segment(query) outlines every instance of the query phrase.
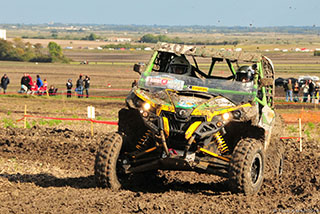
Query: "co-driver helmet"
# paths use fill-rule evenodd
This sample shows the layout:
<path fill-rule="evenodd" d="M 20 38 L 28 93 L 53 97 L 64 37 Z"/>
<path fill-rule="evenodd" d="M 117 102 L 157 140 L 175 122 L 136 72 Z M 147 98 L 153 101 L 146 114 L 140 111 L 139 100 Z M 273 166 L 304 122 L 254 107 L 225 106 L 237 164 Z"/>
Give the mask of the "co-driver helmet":
<path fill-rule="evenodd" d="M 254 70 L 249 66 L 241 66 L 236 72 L 236 79 L 237 81 L 246 82 L 251 81 L 253 80 Z"/>
<path fill-rule="evenodd" d="M 169 65 L 169 73 L 180 74 L 187 75 L 191 75 L 191 66 L 188 60 L 183 56 L 175 56 L 171 61 Z"/>

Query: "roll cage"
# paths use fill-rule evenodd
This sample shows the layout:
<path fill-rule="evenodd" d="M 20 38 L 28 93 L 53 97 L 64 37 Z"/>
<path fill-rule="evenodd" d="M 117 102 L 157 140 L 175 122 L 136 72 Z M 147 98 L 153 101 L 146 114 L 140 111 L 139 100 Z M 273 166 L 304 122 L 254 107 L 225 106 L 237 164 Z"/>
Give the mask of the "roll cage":
<path fill-rule="evenodd" d="M 176 56 L 185 56 L 193 59 L 192 66 L 192 76 L 202 79 L 214 79 L 227 80 L 236 82 L 236 70 L 240 67 L 238 63 L 255 64 L 255 72 L 252 86 L 255 90 L 252 95 L 254 96 L 253 102 L 258 102 L 262 107 L 266 105 L 273 108 L 274 86 L 274 70 L 272 62 L 266 57 L 259 54 L 253 53 L 235 52 L 212 49 L 204 47 L 198 47 L 181 45 L 164 43 L 160 43 L 155 46 L 155 51 L 148 64 L 144 72 L 144 76 L 149 76 L 151 72 L 167 73 L 168 67 L 172 58 Z M 217 62 L 225 62 L 230 70 L 230 76 L 224 77 L 215 74 L 214 69 Z M 202 58 L 211 59 L 211 62 L 208 71 L 204 71 L 200 69 L 196 58 Z"/>

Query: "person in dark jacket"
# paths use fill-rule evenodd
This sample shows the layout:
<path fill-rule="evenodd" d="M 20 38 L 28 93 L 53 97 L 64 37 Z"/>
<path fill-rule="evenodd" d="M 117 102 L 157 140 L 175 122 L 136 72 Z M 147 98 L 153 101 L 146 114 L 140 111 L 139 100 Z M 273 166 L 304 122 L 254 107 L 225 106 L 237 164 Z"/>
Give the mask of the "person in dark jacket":
<path fill-rule="evenodd" d="M 67 92 L 67 97 L 70 98 L 71 98 L 72 92 L 73 83 L 72 85 L 72 79 L 68 79 L 67 84 L 66 82 Z"/>
<path fill-rule="evenodd" d="M 84 81 L 84 86 L 86 93 L 86 98 L 90 97 L 89 96 L 89 92 L 90 82 L 90 77 L 87 75 L 86 74 Z"/>
<path fill-rule="evenodd" d="M 21 79 L 21 88 L 20 92 L 23 93 L 27 93 L 28 91 L 31 87 L 29 84 L 30 84 L 30 80 L 27 74 L 25 73 L 23 77 Z"/>
<path fill-rule="evenodd" d="M 49 95 L 49 96 L 53 96 L 57 95 L 57 92 L 58 88 L 55 88 L 54 85 L 51 85 L 48 91 Z"/>
<path fill-rule="evenodd" d="M 310 103 L 314 102 L 313 101 L 313 97 L 315 89 L 315 85 L 311 79 L 309 81 L 309 89 Z"/>
<path fill-rule="evenodd" d="M 76 84 L 76 91 L 78 95 L 78 98 L 82 98 L 83 96 L 83 83 L 82 74 L 80 74 Z"/>
<path fill-rule="evenodd" d="M 136 81 L 135 79 L 132 83 L 132 88 L 138 85 L 137 79 Z"/>
<path fill-rule="evenodd" d="M 10 81 L 7 75 L 5 73 L 4 75 L 1 79 L 1 85 L 0 85 L 3 90 L 4 95 L 6 92 L 7 87 L 10 82 Z"/>

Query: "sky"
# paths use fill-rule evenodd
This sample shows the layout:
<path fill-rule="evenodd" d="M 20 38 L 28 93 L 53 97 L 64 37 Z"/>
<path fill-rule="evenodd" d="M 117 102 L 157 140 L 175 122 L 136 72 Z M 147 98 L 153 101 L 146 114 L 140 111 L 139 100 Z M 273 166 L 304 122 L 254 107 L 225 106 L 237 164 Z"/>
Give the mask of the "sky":
<path fill-rule="evenodd" d="M 85 1 L 77 0 L 56 0 L 52 1 L 38 0 L 1 0 L 0 24 L 41 24 L 50 23 L 81 24 L 116 24 L 125 25 L 129 24 L 142 25 L 180 25 L 184 26 L 189 25 L 234 26 L 250 26 L 259 27 L 282 26 L 320 26 L 320 0 L 219 0 L 162 0 L 158 1 L 154 0 L 89 0 Z"/>

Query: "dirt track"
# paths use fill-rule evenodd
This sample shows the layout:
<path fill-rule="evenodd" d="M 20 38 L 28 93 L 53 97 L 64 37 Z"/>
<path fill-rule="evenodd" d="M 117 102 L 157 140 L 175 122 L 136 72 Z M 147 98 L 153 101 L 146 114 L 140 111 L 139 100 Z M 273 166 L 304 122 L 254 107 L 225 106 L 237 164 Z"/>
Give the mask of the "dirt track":
<path fill-rule="evenodd" d="M 99 143 L 105 136 L 99 134 L 92 139 L 85 133 L 67 129 L 43 128 L 35 128 L 30 129 L 0 129 L 0 213 L 270 213 L 281 212 L 292 213 L 305 211 L 310 213 L 320 212 L 320 145 L 316 142 L 305 142 L 304 153 L 299 153 L 294 143 L 287 143 L 284 174 L 280 182 L 266 179 L 262 188 L 257 196 L 247 196 L 231 194 L 225 186 L 225 181 L 214 176 L 202 175 L 186 172 L 160 172 L 157 178 L 138 180 L 127 189 L 118 192 L 97 188 L 93 176 L 93 167 L 96 149 Z"/>
<path fill-rule="evenodd" d="M 156 178 L 149 178 L 143 177 L 135 182 L 127 189 L 116 192 L 96 187 L 93 176 L 93 167 L 96 150 L 100 141 L 105 137 L 103 133 L 111 130 L 103 125 L 95 125 L 96 136 L 92 140 L 89 133 L 82 131 L 86 129 L 86 124 L 65 123 L 62 129 L 43 126 L 25 130 L 20 128 L 0 128 L 0 213 L 167 213 L 291 213 L 320 213 L 320 145 L 317 140 L 304 142 L 304 152 L 299 154 L 296 142 L 287 142 L 285 168 L 281 180 L 266 179 L 260 192 L 255 196 L 246 196 L 239 194 L 231 194 L 225 186 L 226 181 L 215 176 L 184 172 L 160 172 Z M 68 101 L 55 99 L 25 98 L 8 97 L 1 99 L 0 117 L 20 119 L 23 114 L 23 104 L 28 104 L 28 113 L 33 115 L 70 117 L 74 115 L 85 118 L 86 108 L 89 104 L 95 106 L 97 110 L 96 115 L 109 119 L 115 118 L 117 110 L 124 105 L 123 102 L 108 103 L 104 100 L 101 104 L 96 100 L 84 100 L 80 102 L 74 98 Z M 124 70 L 113 75 L 120 75 L 109 77 L 112 72 L 106 73 L 103 66 L 91 66 L 104 73 L 92 79 L 103 80 L 107 77 L 112 80 L 112 85 L 119 81 L 122 74 L 132 74 Z M 64 66 L 53 72 L 52 79 L 56 78 L 56 74 L 65 70 Z M 135 76 L 124 80 L 119 86 L 131 83 Z M 80 70 L 87 72 L 88 67 L 78 65 Z M 80 72 L 78 68 L 73 70 L 74 76 Z M 22 73 L 25 68 L 21 66 L 18 70 Z M 67 79 L 63 76 L 61 84 Z M 114 59 L 108 55 L 106 59 Z M 92 56 L 91 61 L 97 56 Z M 132 62 L 137 60 L 133 57 Z M 8 69 L 4 66 L 3 71 Z"/>

